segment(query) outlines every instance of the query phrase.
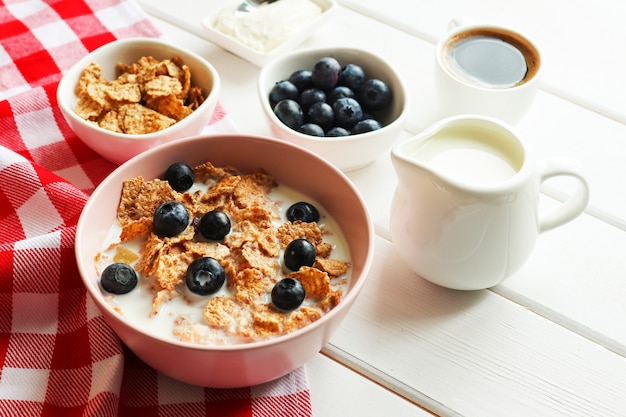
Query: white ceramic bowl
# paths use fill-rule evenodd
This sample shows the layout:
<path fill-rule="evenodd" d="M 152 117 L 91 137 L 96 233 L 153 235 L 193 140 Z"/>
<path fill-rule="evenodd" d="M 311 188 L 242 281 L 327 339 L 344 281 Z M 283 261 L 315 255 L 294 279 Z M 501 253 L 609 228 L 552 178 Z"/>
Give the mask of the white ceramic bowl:
<path fill-rule="evenodd" d="M 277 46 L 270 50 L 265 52 L 256 50 L 237 39 L 216 29 L 215 24 L 217 18 L 221 10 L 219 6 L 212 13 L 202 19 L 201 24 L 206 34 L 206 38 L 227 50 L 256 65 L 261 67 L 276 57 L 293 49 L 304 41 L 325 24 L 336 10 L 338 6 L 335 0 L 310 0 L 321 8 L 322 14 L 308 24 L 304 25 L 297 31 Z"/>
<path fill-rule="evenodd" d="M 109 43 L 93 51 L 81 59 L 66 72 L 58 85 L 57 100 L 62 113 L 69 126 L 86 145 L 110 161 L 119 164 L 140 153 L 154 146 L 182 138 L 200 134 L 208 124 L 217 105 L 220 88 L 220 78 L 215 68 L 200 56 L 184 49 L 158 39 L 148 38 L 127 38 Z M 101 65 L 103 76 L 110 81 L 116 79 L 115 66 L 119 63 L 131 63 L 137 61 L 140 57 L 149 55 L 161 60 L 170 59 L 174 56 L 180 57 L 190 70 L 193 85 L 200 87 L 206 96 L 205 101 L 190 115 L 169 127 L 157 132 L 146 134 L 126 134 L 109 131 L 83 119 L 73 111 L 78 98 L 75 93 L 75 88 L 82 72 L 92 61 Z"/>
<path fill-rule="evenodd" d="M 167 375 L 185 382 L 202 386 L 228 388 L 249 386 L 269 381 L 284 375 L 304 364 L 320 351 L 348 313 L 364 284 L 372 261 L 374 246 L 373 226 L 364 202 L 356 189 L 344 174 L 326 161 L 305 149 L 272 138 L 230 134 L 199 136 L 180 140 L 149 150 L 121 165 L 100 184 L 88 200 L 78 222 L 75 240 L 75 249 L 78 268 L 87 290 L 111 327 L 126 345 L 148 364 Z M 102 249 L 107 233 L 116 220 L 116 214 L 123 180 L 140 175 L 147 179 L 161 177 L 170 163 L 184 161 L 191 165 L 209 161 L 218 166 L 231 165 L 246 173 L 260 167 L 276 178 L 278 182 L 302 192 L 321 204 L 340 226 L 348 244 L 352 266 L 351 283 L 341 302 L 319 320 L 295 332 L 269 340 L 229 346 L 212 346 L 178 342 L 152 335 L 131 324 L 112 308 L 101 291 L 93 257 Z"/>
<path fill-rule="evenodd" d="M 277 58 L 262 68 L 258 80 L 258 93 L 262 109 L 269 123 L 273 135 L 278 138 L 304 147 L 324 157 L 343 171 L 349 171 L 366 166 L 382 155 L 388 153 L 395 140 L 400 134 L 408 112 L 409 103 L 407 89 L 402 79 L 390 63 L 380 55 L 362 49 L 343 47 L 322 47 L 304 49 L 285 54 Z M 392 91 L 392 102 L 380 120 L 384 127 L 375 131 L 354 135 L 339 137 L 322 137 L 307 135 L 292 129 L 282 123 L 274 113 L 268 98 L 271 90 L 276 82 L 288 79 L 293 72 L 302 69 L 312 69 L 318 60 L 328 56 L 336 58 L 342 66 L 351 63 L 361 66 L 365 72 L 367 78 L 377 78 L 387 83 Z"/>

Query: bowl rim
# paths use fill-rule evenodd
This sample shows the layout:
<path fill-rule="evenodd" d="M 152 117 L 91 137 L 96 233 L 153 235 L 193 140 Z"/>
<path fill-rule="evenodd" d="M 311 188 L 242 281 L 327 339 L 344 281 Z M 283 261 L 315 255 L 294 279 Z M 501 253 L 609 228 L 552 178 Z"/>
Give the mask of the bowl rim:
<path fill-rule="evenodd" d="M 340 141 L 344 143 L 363 140 L 378 135 L 388 128 L 403 125 L 409 112 L 410 103 L 407 86 L 402 77 L 394 68 L 390 60 L 375 52 L 354 46 L 315 46 L 292 51 L 277 57 L 262 68 L 257 79 L 257 92 L 263 111 L 276 128 L 300 139 L 318 143 L 336 143 Z M 389 72 L 394 80 L 400 87 L 400 100 L 402 108 L 395 119 L 378 130 L 352 135 L 337 137 L 331 137 L 308 135 L 290 128 L 279 120 L 272 110 L 267 99 L 269 92 L 264 86 L 269 83 L 269 73 L 281 63 L 304 57 L 317 56 L 321 57 L 337 54 L 344 54 L 346 53 L 357 54 L 378 61 L 377 66 L 383 65 Z M 272 80 L 273 83 L 281 80 Z"/>
<path fill-rule="evenodd" d="M 81 280 L 89 295 L 100 310 L 105 309 L 108 315 L 115 318 L 118 323 L 147 338 L 158 342 L 187 349 L 218 352 L 223 351 L 233 351 L 261 349 L 280 344 L 314 331 L 318 327 L 322 326 L 345 308 L 350 308 L 365 283 L 373 261 L 375 238 L 375 232 L 373 222 L 366 204 L 360 192 L 349 178 L 340 170 L 328 161 L 303 147 L 274 138 L 255 134 L 235 133 L 225 133 L 223 134 L 201 134 L 156 146 L 130 159 L 114 169 L 95 189 L 88 198 L 82 210 L 77 223 L 75 234 L 74 255 Z M 367 235 L 369 239 L 367 253 L 361 275 L 337 306 L 326 313 L 318 320 L 290 333 L 278 336 L 265 340 L 225 345 L 212 345 L 179 341 L 153 334 L 141 328 L 129 323 L 104 300 L 98 285 L 90 285 L 93 275 L 93 271 L 86 271 L 89 266 L 80 261 L 82 252 L 79 242 L 82 236 L 87 220 L 86 214 L 90 207 L 97 204 L 98 197 L 105 192 L 106 184 L 122 174 L 140 159 L 149 159 L 154 153 L 165 153 L 169 149 L 187 143 L 202 142 L 213 138 L 232 141 L 239 139 L 251 140 L 257 142 L 262 141 L 273 143 L 278 146 L 294 148 L 321 163 L 335 175 L 342 179 L 363 208 L 363 213 L 367 221 Z"/>
<path fill-rule="evenodd" d="M 201 114 L 203 109 L 210 106 L 212 100 L 217 100 L 221 86 L 221 80 L 215 67 L 207 60 L 194 52 L 159 38 L 141 37 L 118 38 L 93 50 L 81 58 L 65 71 L 57 86 L 56 97 L 58 105 L 64 115 L 82 126 L 118 139 L 134 141 L 148 141 L 168 136 L 174 132 L 185 129 L 190 124 Z M 140 46 L 145 45 L 170 48 L 194 59 L 211 74 L 212 82 L 212 87 L 202 104 L 188 116 L 168 127 L 159 131 L 143 134 L 136 134 L 120 133 L 105 129 L 80 117 L 73 109 L 70 103 L 65 99 L 68 89 L 74 90 L 75 86 L 69 84 L 74 81 L 74 77 L 78 78 L 85 67 L 94 60 L 95 55 L 119 48 L 125 48 L 134 45 Z"/>

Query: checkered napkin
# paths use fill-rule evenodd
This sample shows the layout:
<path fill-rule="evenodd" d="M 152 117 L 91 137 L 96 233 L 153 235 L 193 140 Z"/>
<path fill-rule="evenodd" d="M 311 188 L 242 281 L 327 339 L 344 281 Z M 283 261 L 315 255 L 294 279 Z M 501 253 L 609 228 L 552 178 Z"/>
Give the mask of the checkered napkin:
<path fill-rule="evenodd" d="M 162 36 L 132 0 L 7 0 L 0 3 L 0 416 L 186 416 L 311 416 L 310 394 L 303 367 L 273 382 L 253 387 L 229 390 L 208 389 L 184 384 L 156 372 L 131 353 L 110 330 L 82 285 L 74 258 L 74 236 L 77 220 L 89 194 L 115 167 L 83 145 L 66 125 L 56 103 L 56 87 L 62 73 L 87 52 L 114 39 L 132 36 Z M 229 118 L 219 105 L 208 130 L 225 131 Z"/>

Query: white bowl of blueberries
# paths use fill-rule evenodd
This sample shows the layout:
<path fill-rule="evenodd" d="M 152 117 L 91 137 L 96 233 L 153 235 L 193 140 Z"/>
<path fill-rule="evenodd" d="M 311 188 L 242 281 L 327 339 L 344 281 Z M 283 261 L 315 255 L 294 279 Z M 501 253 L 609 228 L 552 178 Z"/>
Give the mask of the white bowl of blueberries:
<path fill-rule="evenodd" d="M 261 69 L 258 81 L 258 92 L 262 107 L 275 137 L 304 147 L 322 156 L 343 171 L 354 170 L 366 166 L 383 154 L 387 153 L 400 133 L 408 111 L 408 95 L 404 82 L 386 59 L 372 52 L 356 48 L 341 47 L 333 48 L 324 47 L 299 50 L 278 57 Z"/>

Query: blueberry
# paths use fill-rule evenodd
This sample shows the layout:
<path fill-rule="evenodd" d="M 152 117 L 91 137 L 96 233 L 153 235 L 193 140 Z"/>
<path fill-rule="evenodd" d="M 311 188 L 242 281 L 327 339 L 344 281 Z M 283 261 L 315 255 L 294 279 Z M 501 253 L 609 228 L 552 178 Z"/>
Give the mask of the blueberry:
<path fill-rule="evenodd" d="M 357 134 L 364 133 L 380 129 L 382 126 L 377 120 L 370 118 L 364 119 L 358 122 L 351 130 L 351 134 Z"/>
<path fill-rule="evenodd" d="M 335 118 L 333 109 L 328 103 L 319 102 L 312 105 L 307 112 L 307 121 L 318 125 L 325 131 L 331 128 L 334 124 L 334 120 Z"/>
<path fill-rule="evenodd" d="M 289 127 L 295 130 L 304 123 L 304 115 L 301 106 L 295 101 L 290 99 L 286 99 L 280 101 L 274 108 L 274 112 L 279 119 L 283 123 Z"/>
<path fill-rule="evenodd" d="M 231 231 L 231 223 L 229 217 L 224 212 L 217 210 L 213 210 L 204 214 L 201 218 L 199 224 L 199 232 L 206 238 L 212 240 L 221 240 Z"/>
<path fill-rule="evenodd" d="M 299 127 L 298 130 L 299 132 L 305 134 L 312 136 L 317 136 L 322 137 L 326 134 L 324 134 L 324 130 L 318 125 L 313 123 L 306 123 Z"/>
<path fill-rule="evenodd" d="M 374 114 L 367 112 L 364 108 L 363 113 L 363 115 L 362 120 L 371 119 L 377 120 Z"/>
<path fill-rule="evenodd" d="M 321 102 L 326 102 L 326 93 L 322 90 L 314 88 L 310 88 L 305 90 L 301 93 L 299 101 L 301 106 L 304 111 L 308 110 L 314 103 Z"/>
<path fill-rule="evenodd" d="M 136 271 L 131 266 L 124 263 L 114 263 L 107 266 L 103 271 L 101 275 L 101 285 L 104 290 L 110 293 L 121 295 L 129 292 L 136 287 L 138 280 Z"/>
<path fill-rule="evenodd" d="M 333 104 L 333 108 L 335 116 L 335 121 L 336 125 L 350 130 L 356 123 L 362 119 L 363 114 L 361 106 L 358 101 L 352 98 L 340 98 Z"/>
<path fill-rule="evenodd" d="M 285 278 L 276 283 L 271 292 L 271 299 L 275 307 L 281 310 L 289 311 L 297 309 L 302 303 L 306 295 L 305 290 L 300 281 L 292 278 Z"/>
<path fill-rule="evenodd" d="M 288 99 L 297 100 L 299 96 L 299 92 L 297 88 L 294 84 L 289 81 L 285 80 L 277 82 L 270 91 L 269 96 L 270 104 L 272 108 L 276 106 L 277 103 L 284 99 Z"/>
<path fill-rule="evenodd" d="M 164 178 L 175 191 L 182 192 L 187 191 L 193 184 L 195 180 L 195 176 L 192 168 L 188 165 L 182 162 L 177 162 L 170 165 L 167 169 L 165 173 Z"/>
<path fill-rule="evenodd" d="M 325 136 L 328 137 L 334 137 L 349 136 L 350 132 L 344 128 L 336 126 L 326 132 Z"/>
<path fill-rule="evenodd" d="M 386 83 L 378 79 L 367 79 L 359 91 L 358 98 L 363 107 L 368 110 L 379 110 L 388 106 L 391 101 L 391 91 Z"/>
<path fill-rule="evenodd" d="M 323 90 L 328 91 L 335 87 L 339 78 L 339 74 L 341 70 L 341 67 L 339 63 L 335 58 L 329 57 L 324 57 L 315 63 L 312 73 L 312 80 L 313 86 Z"/>
<path fill-rule="evenodd" d="M 294 85 L 295 85 L 300 93 L 312 86 L 312 70 L 300 69 L 302 70 L 298 70 L 291 74 L 288 80 Z"/>
<path fill-rule="evenodd" d="M 173 237 L 183 232 L 189 224 L 190 218 L 189 212 L 183 204 L 176 201 L 169 201 L 161 204 L 155 211 L 153 217 L 153 223 L 156 234 L 162 237 Z"/>
<path fill-rule="evenodd" d="M 185 278 L 186 284 L 189 290 L 195 294 L 200 295 L 208 295 L 216 293 L 222 286 L 225 281 L 225 271 L 219 261 L 211 257 L 204 257 L 194 260 L 188 267 Z"/>
<path fill-rule="evenodd" d="M 365 73 L 363 69 L 359 65 L 353 64 L 347 64 L 341 71 L 338 83 L 340 85 L 346 86 L 354 91 L 357 91 L 365 81 Z"/>
<path fill-rule="evenodd" d="M 283 258 L 286 266 L 289 270 L 295 271 L 299 270 L 301 266 L 312 266 L 315 260 L 316 252 L 315 247 L 307 240 L 302 238 L 291 241 L 285 250 Z"/>
<path fill-rule="evenodd" d="M 298 220 L 309 223 L 319 221 L 320 217 L 319 213 L 315 206 L 307 202 L 298 202 L 293 204 L 288 208 L 286 212 L 286 216 L 289 221 L 294 222 Z"/>
<path fill-rule="evenodd" d="M 338 98 L 348 97 L 352 98 L 356 97 L 354 91 L 346 86 L 338 86 L 333 89 L 333 91 L 332 89 L 328 95 L 327 102 L 331 104 L 335 102 Z"/>

